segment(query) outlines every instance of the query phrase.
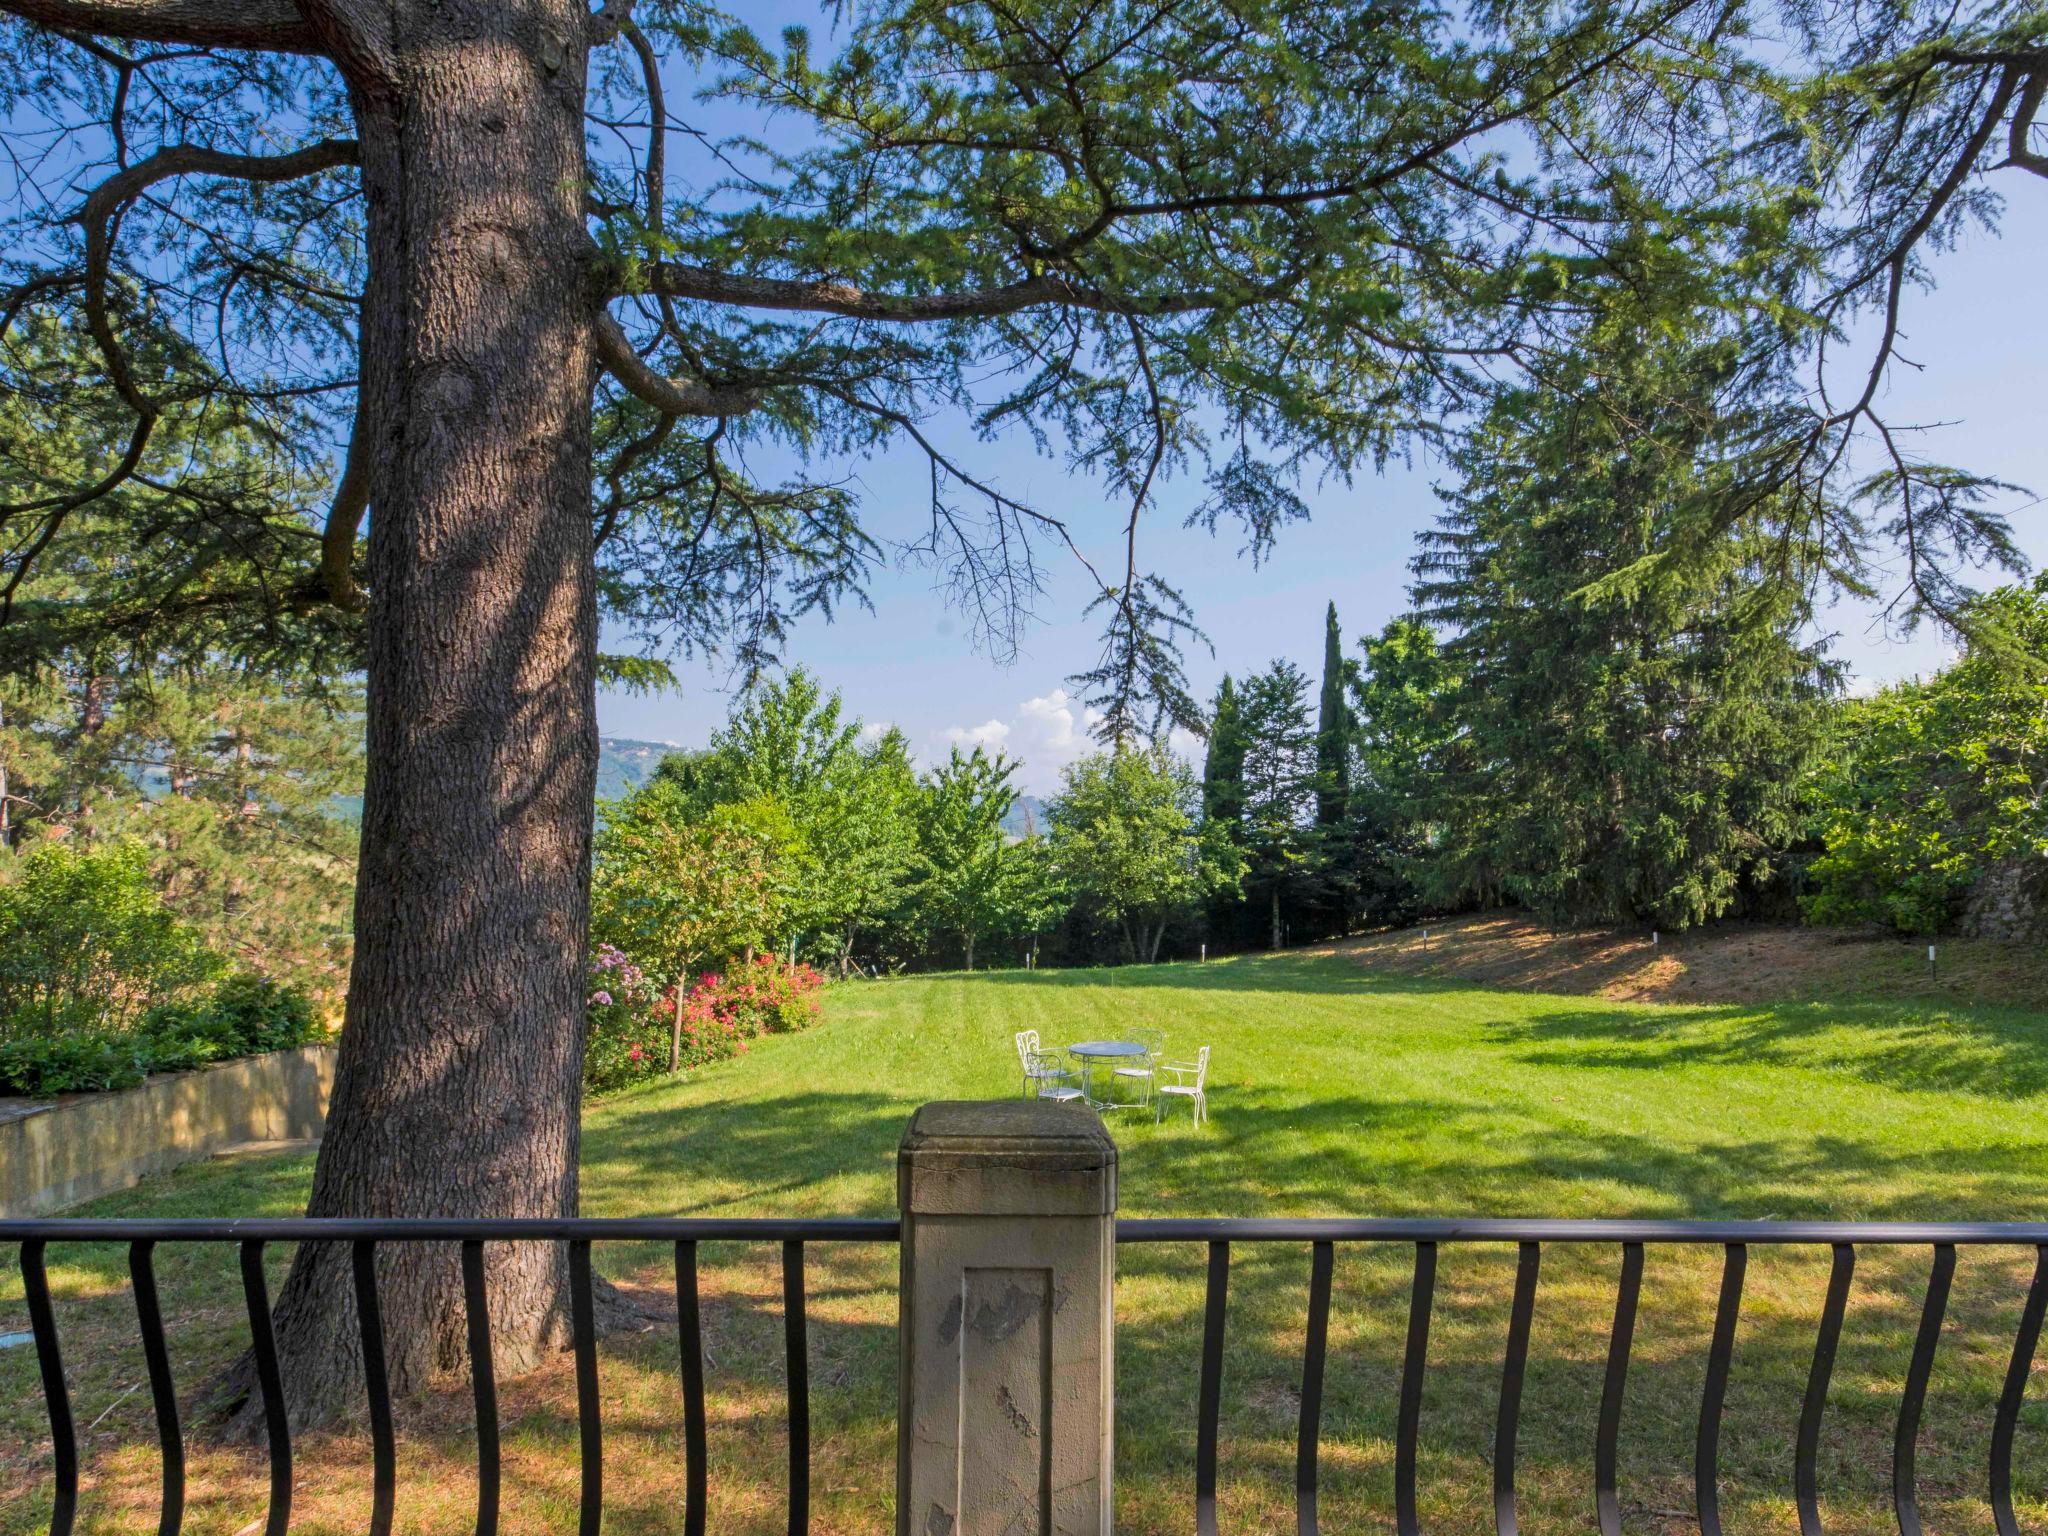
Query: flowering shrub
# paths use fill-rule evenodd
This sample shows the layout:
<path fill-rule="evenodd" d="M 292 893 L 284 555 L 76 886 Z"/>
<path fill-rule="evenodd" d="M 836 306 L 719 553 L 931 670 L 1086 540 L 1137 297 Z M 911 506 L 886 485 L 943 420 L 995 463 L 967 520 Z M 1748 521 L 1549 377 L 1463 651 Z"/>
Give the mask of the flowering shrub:
<path fill-rule="evenodd" d="M 822 975 L 808 965 L 790 966 L 770 954 L 724 972 L 706 972 L 684 983 L 680 1022 L 680 1066 L 685 1069 L 742 1054 L 756 1036 L 805 1028 L 818 1013 Z M 606 944 L 593 957 L 585 1072 L 586 1089 L 606 1094 L 666 1073 L 676 1021 L 676 987 L 658 991 L 624 953 Z"/>
<path fill-rule="evenodd" d="M 668 1058 L 668 1019 L 661 1009 L 659 990 L 623 952 L 612 945 L 600 945 L 591 960 L 590 992 L 587 1001 L 588 1029 L 584 1062 L 585 1090 L 606 1094 L 664 1073 Z"/>
<path fill-rule="evenodd" d="M 751 1038 L 768 1033 L 792 1032 L 806 1027 L 818 1013 L 821 975 L 808 965 L 789 966 L 773 955 L 764 954 L 725 973 L 707 972 L 694 979 L 684 996 L 682 1064 L 688 1067 L 742 1053 Z M 674 989 L 664 998 L 664 1008 L 674 1008 Z"/>

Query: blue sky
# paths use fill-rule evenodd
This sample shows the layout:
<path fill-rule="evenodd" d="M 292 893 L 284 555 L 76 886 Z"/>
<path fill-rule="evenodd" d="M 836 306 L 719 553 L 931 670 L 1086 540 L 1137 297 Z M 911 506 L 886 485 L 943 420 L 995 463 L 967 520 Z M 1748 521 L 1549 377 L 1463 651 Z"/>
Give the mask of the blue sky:
<path fill-rule="evenodd" d="M 1088 747 L 1083 712 L 1063 679 L 1093 663 L 1098 652 L 1097 626 L 1079 617 L 1088 589 L 1070 558 L 1051 557 L 1048 587 L 1020 654 L 1006 666 L 977 650 L 963 616 L 950 610 L 930 571 L 899 564 L 873 581 L 874 614 L 853 612 L 800 627 L 786 655 L 841 690 L 854 714 L 901 728 L 922 757 L 943 757 L 949 741 L 982 740 L 1022 759 L 1022 787 L 1041 795 L 1057 787 L 1059 768 Z M 1312 672 L 1319 663 L 1325 603 L 1336 601 L 1349 645 L 1403 609 L 1413 536 L 1434 519 L 1440 463 L 1420 460 L 1309 490 L 1313 522 L 1288 529 L 1269 561 L 1255 571 L 1229 532 L 1217 538 L 1179 526 L 1200 487 L 1187 481 L 1167 485 L 1146 520 L 1143 560 L 1185 593 L 1216 649 L 1190 648 L 1188 673 L 1203 698 L 1227 669 L 1240 675 L 1287 655 Z M 1908 297 L 1901 353 L 1920 367 L 1895 369 L 1884 403 L 1893 421 L 1935 425 L 1918 439 L 1922 454 L 2048 493 L 2048 321 L 2038 301 L 2039 264 L 2048 246 L 2048 187 L 2008 170 L 1993 181 L 2011 198 L 1999 235 L 1974 235 L 1958 249 L 1933 257 L 1939 288 Z M 1090 556 L 1116 570 L 1122 509 L 1023 441 L 978 445 L 957 424 L 947 439 L 975 469 L 1022 499 L 1069 516 Z M 698 745 L 716 728 L 731 703 L 726 672 L 717 665 L 682 669 L 682 692 L 654 697 L 603 696 L 599 716 L 606 734 Z M 1828 612 L 1824 625 L 1861 688 L 1934 669 L 1949 655 L 1942 637 L 1928 628 L 1908 638 L 1888 631 L 1878 611 L 1851 603 Z M 871 528 L 888 545 L 915 537 L 926 510 L 927 476 L 921 457 L 901 452 L 855 467 Z M 2028 496 L 2007 504 L 2020 545 L 2037 566 L 2048 562 L 2048 510 Z"/>

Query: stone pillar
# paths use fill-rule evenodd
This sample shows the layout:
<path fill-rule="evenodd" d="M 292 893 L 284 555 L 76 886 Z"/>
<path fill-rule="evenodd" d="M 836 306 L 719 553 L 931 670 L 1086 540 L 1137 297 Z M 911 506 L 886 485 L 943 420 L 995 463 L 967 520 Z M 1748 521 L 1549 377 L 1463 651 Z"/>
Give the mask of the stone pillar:
<path fill-rule="evenodd" d="M 1098 1116 L 1086 1108 L 1031 1100 L 928 1103 L 914 1114 L 899 1149 L 899 1206 L 902 1218 L 897 1529 L 899 1536 L 1107 1536 L 1111 1532 L 1114 1224 L 1117 1153 Z"/>

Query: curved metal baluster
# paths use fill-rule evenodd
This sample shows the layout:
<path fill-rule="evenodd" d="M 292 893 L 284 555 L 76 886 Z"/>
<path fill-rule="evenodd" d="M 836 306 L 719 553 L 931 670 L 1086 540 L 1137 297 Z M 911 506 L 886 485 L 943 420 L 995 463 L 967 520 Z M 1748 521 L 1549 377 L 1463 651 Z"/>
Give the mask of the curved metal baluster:
<path fill-rule="evenodd" d="M 129 1265 L 160 1447 L 161 1477 L 159 1536 L 177 1536 L 182 1526 L 185 1492 L 185 1459 L 177 1402 L 153 1263 L 154 1240 L 144 1239 L 129 1244 Z"/>
<path fill-rule="evenodd" d="M 1436 1244 L 1432 1241 L 1416 1242 L 1414 1277 L 1405 1354 L 1399 1396 L 1396 1461 L 1396 1511 L 1398 1536 L 1420 1536 L 1416 1486 L 1420 1413 L 1436 1264 Z"/>
<path fill-rule="evenodd" d="M 292 1450 L 288 1415 L 268 1300 L 263 1258 L 265 1243 L 257 1238 L 240 1242 L 240 1267 L 266 1429 L 270 1468 L 270 1498 L 264 1536 L 284 1536 L 289 1524 L 293 1490 Z"/>
<path fill-rule="evenodd" d="M 789 1499 L 788 1536 L 804 1536 L 809 1528 L 810 1438 L 808 1354 L 803 1242 L 793 1239 L 783 1244 L 784 1317 L 789 1421 Z"/>
<path fill-rule="evenodd" d="M 1722 1283 L 1711 1343 L 1697 1435 L 1694 1471 L 1696 1512 L 1702 1536 L 1721 1536 L 1718 1506 L 1718 1452 L 1720 1428 L 1747 1260 L 1747 1246 L 1739 1243 L 1726 1244 Z"/>
<path fill-rule="evenodd" d="M 501 1482 L 500 1435 L 482 1241 L 472 1239 L 461 1242 L 461 1262 L 478 1457 L 478 1511 L 475 1536 L 495 1536 L 498 1523 Z"/>
<path fill-rule="evenodd" d="M 1921 1536 L 1915 1481 L 1917 1438 L 1920 1416 L 1931 1372 L 1955 1265 L 1955 1246 L 1943 1243 L 1936 1246 L 1916 1342 L 1902 1398 L 1894 1440 L 1893 1489 L 1895 1514 L 1901 1536 Z"/>
<path fill-rule="evenodd" d="M 359 1239 L 351 1244 L 352 1269 L 371 1430 L 373 1461 L 373 1501 L 369 1528 L 372 1536 L 389 1536 L 395 1501 L 395 1446 L 380 1304 L 375 1273 L 375 1242 Z"/>
<path fill-rule="evenodd" d="M 1208 1246 L 1208 1258 L 1200 1384 L 1198 1396 L 1198 1435 L 1196 1457 L 1196 1515 L 1198 1536 L 1217 1536 L 1216 1489 L 1218 1461 L 1217 1439 L 1220 1414 L 1220 1393 L 1230 1253 L 1228 1241 L 1212 1241 Z"/>
<path fill-rule="evenodd" d="M 1327 1347 L 1327 1329 L 1333 1265 L 1333 1245 L 1328 1242 L 1313 1243 L 1297 1445 L 1296 1479 L 1298 1536 L 1318 1536 L 1318 1474 L 1320 1417 Z"/>
<path fill-rule="evenodd" d="M 1620 1536 L 1621 1524 L 1618 1500 L 1618 1436 L 1643 1269 L 1643 1245 L 1639 1242 L 1624 1243 L 1596 1440 L 1596 1505 L 1601 1536 Z"/>
<path fill-rule="evenodd" d="M 1515 1497 L 1515 1455 L 1527 1351 L 1540 1268 L 1541 1246 L 1533 1241 L 1519 1244 L 1516 1283 L 1505 1352 L 1495 1438 L 1493 1487 L 1497 1536 L 1518 1536 Z"/>
<path fill-rule="evenodd" d="M 68 1536 L 75 1520 L 79 1475 L 75 1428 L 47 1280 L 44 1239 L 26 1239 L 20 1244 L 19 1257 L 52 1442 L 55 1484 L 49 1536 Z"/>
<path fill-rule="evenodd" d="M 594 1314 L 589 1241 L 571 1240 L 568 1247 L 570 1270 L 572 1339 L 575 1364 L 580 1451 L 581 1489 L 578 1536 L 599 1536 L 602 1520 L 602 1439 L 599 1409 Z"/>
<path fill-rule="evenodd" d="M 2011 1481 L 2011 1457 L 2014 1434 L 2048 1303 L 2048 1243 L 2037 1246 L 2037 1263 L 2023 1311 L 1994 1424 L 1990 1460 L 1990 1499 L 1999 1536 L 2020 1536 L 2012 1508 Z"/>
<path fill-rule="evenodd" d="M 704 1536 L 707 1494 L 705 1389 L 696 1241 L 683 1240 L 674 1245 L 679 1328 L 679 1347 L 684 1409 L 686 1476 L 686 1500 L 684 1536 Z"/>
<path fill-rule="evenodd" d="M 1832 1246 L 1833 1258 L 1831 1273 L 1799 1423 L 1795 1457 L 1796 1500 L 1802 1536 L 1823 1536 L 1818 1506 L 1817 1459 L 1821 1426 L 1855 1264 L 1854 1245 L 1838 1242 Z"/>

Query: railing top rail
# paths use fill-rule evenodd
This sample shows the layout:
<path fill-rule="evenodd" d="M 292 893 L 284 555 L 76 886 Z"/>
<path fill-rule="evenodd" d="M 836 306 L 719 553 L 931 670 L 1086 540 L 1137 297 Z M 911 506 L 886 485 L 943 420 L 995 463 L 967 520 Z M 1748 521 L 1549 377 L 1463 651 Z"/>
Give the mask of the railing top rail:
<path fill-rule="evenodd" d="M 152 1219 L 51 1217 L 0 1220 L 0 1242 L 263 1241 L 267 1242 L 348 1241 L 788 1241 L 897 1242 L 900 1222 L 893 1218 L 516 1218 L 494 1219 L 400 1218 L 181 1218 Z"/>
<path fill-rule="evenodd" d="M 1716 1221 L 1609 1218 L 1120 1218 L 1115 1225 L 1119 1244 L 1219 1241 L 1512 1243 L 1869 1244 L 2048 1245 L 2048 1222 Z M 901 1234 L 894 1218 L 162 1218 L 45 1218 L 0 1220 L 0 1242 L 267 1241 L 583 1241 L 896 1242 Z"/>
<path fill-rule="evenodd" d="M 1395 1218 L 1342 1219 L 1296 1218 L 1129 1218 L 1117 1221 L 1118 1243 L 1245 1241 L 1318 1242 L 1460 1242 L 1774 1244 L 1871 1244 L 2048 1245 L 2048 1222 L 1897 1222 L 1498 1218 Z"/>

